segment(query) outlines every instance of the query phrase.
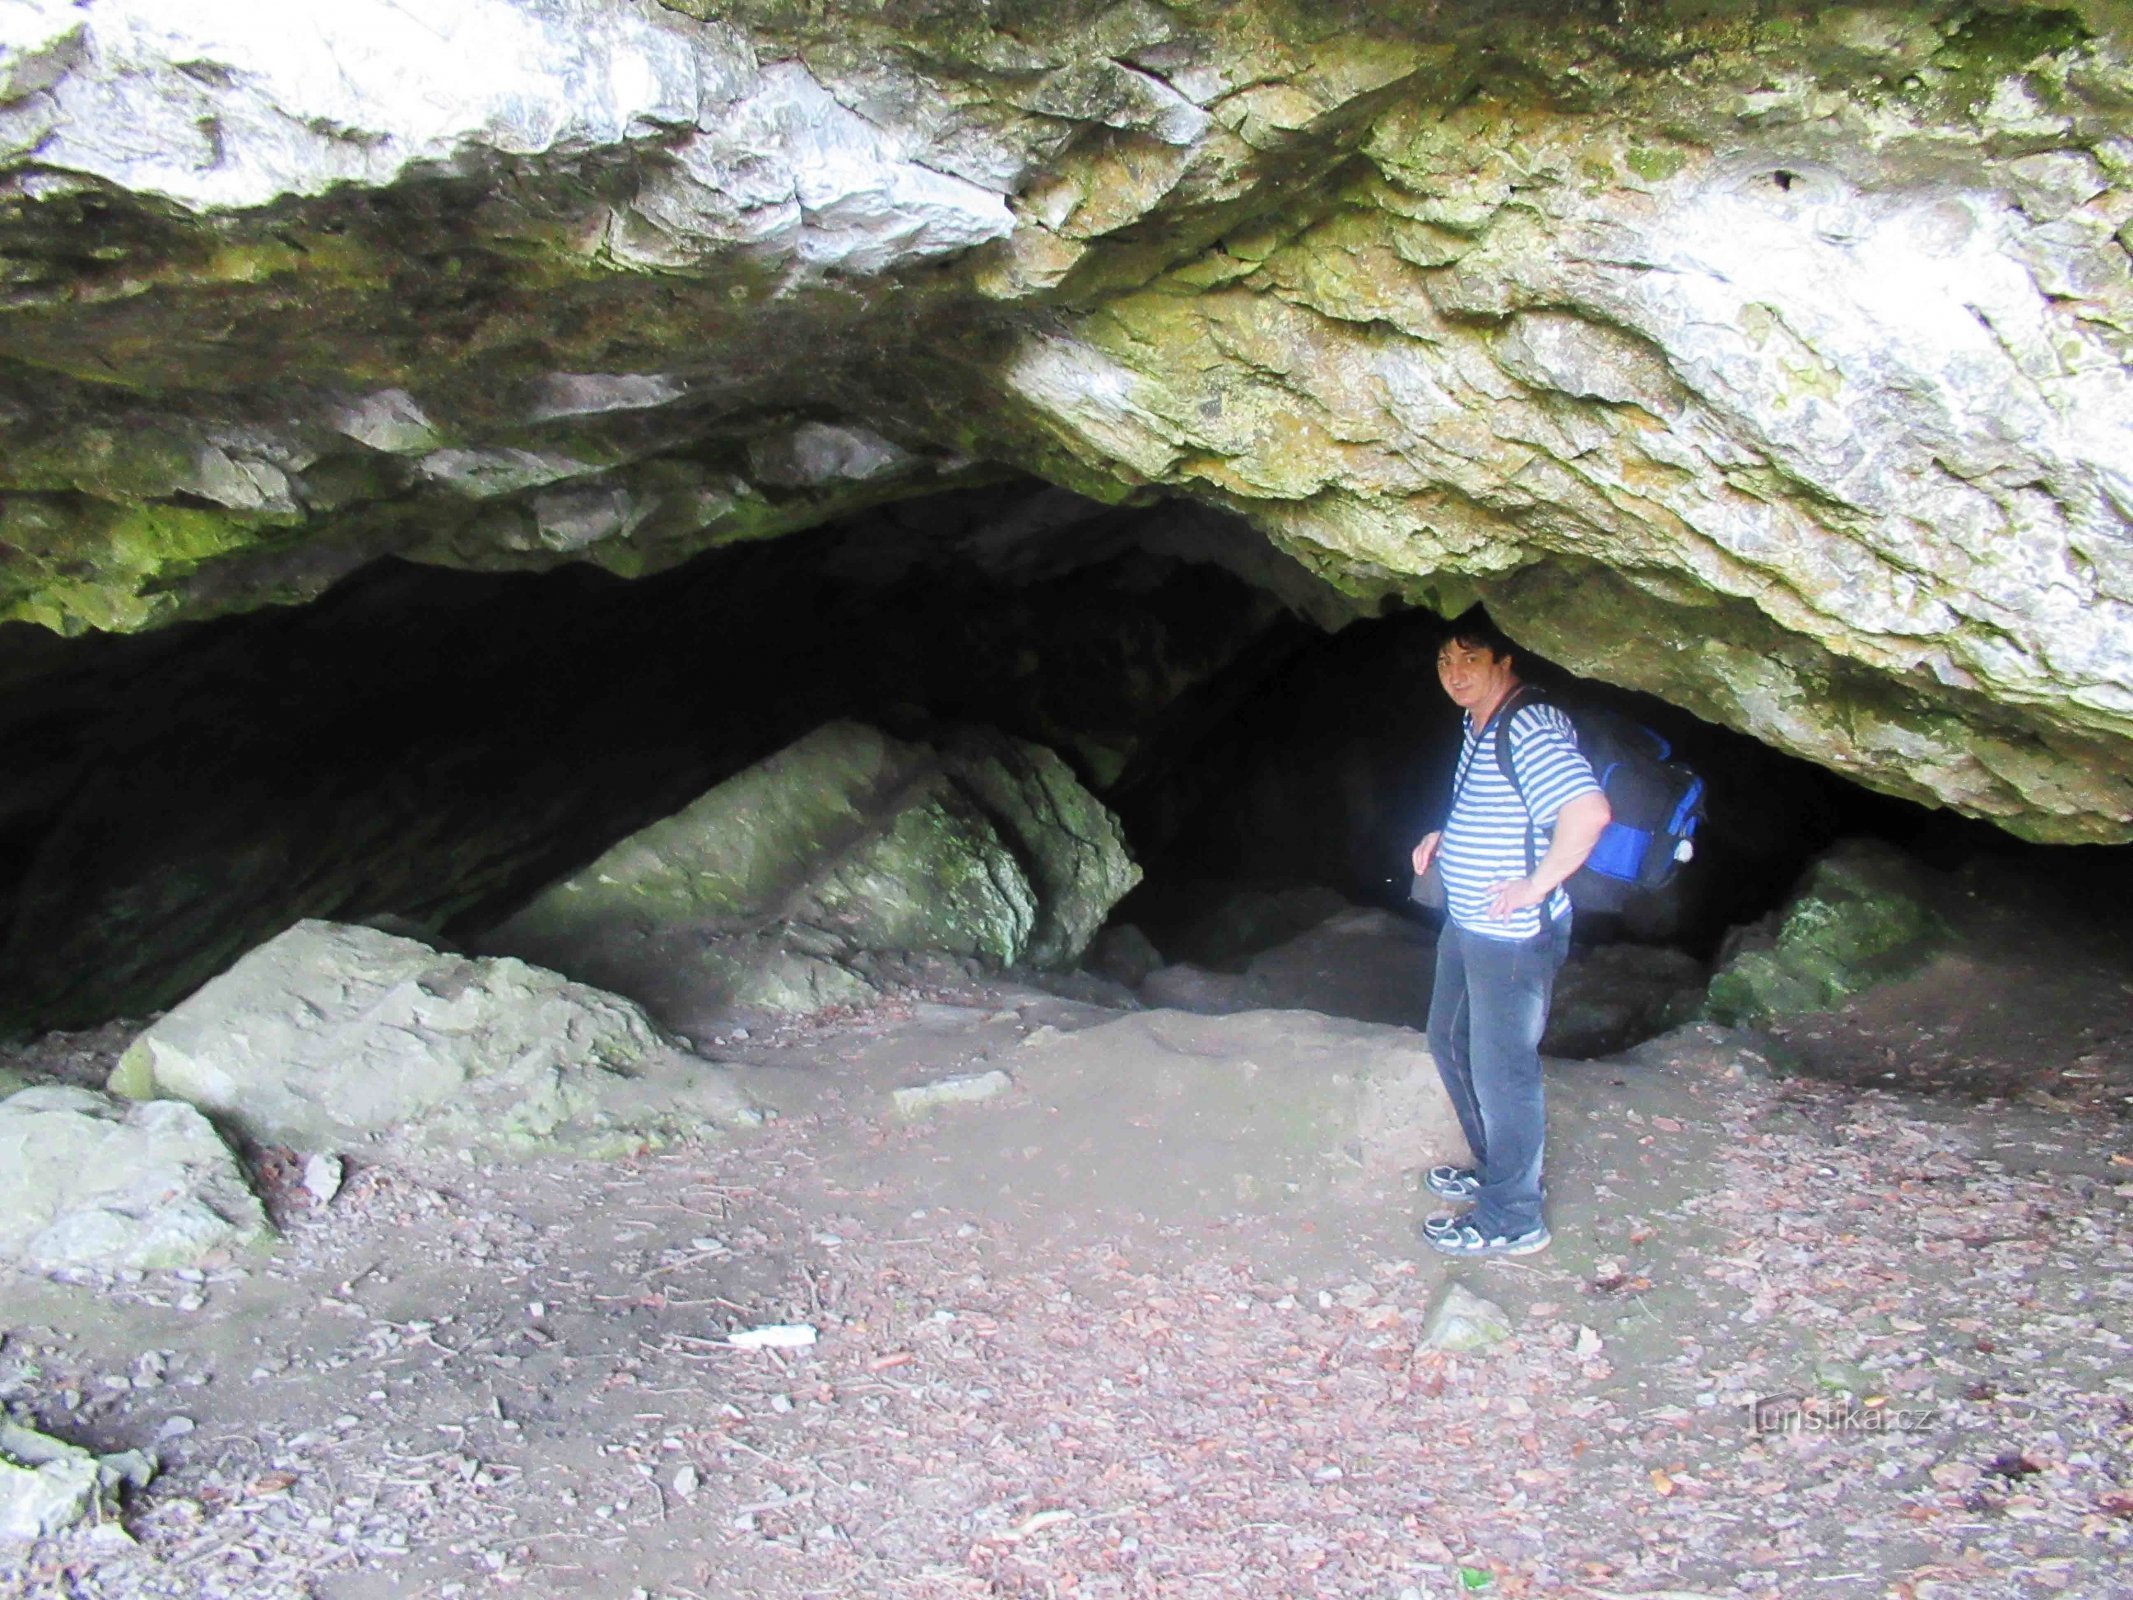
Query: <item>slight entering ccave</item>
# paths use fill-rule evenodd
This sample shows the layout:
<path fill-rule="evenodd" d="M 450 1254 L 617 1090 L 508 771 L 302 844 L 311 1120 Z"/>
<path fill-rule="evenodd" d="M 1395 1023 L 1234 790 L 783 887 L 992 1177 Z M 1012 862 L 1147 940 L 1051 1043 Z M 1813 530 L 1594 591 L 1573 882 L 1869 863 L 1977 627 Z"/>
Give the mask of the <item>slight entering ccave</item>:
<path fill-rule="evenodd" d="M 1915 1345 L 1882 1329 L 1957 1327 L 1947 1358 L 2029 1397 L 2041 1347 L 2108 1364 L 2092 1308 L 2112 1288 L 2114 1145 L 2133 1097 L 2125 850 L 2032 847 L 1886 799 L 1667 707 L 1527 663 L 1534 679 L 1626 707 L 1672 736 L 1713 787 L 1702 849 L 1669 895 L 1611 922 L 1582 918 L 1546 1034 L 1551 1252 L 1503 1267 L 1436 1266 L 1424 1173 L 1465 1149 L 1423 1035 L 1434 929 L 1406 903 L 1406 853 L 1443 801 L 1456 721 L 1434 669 L 1445 622 L 1424 610 L 1357 616 L 1230 519 L 1181 502 L 1120 510 L 1026 482 L 900 504 L 630 581 L 584 566 L 506 575 L 377 562 L 310 604 L 116 639 L 0 633 L 0 1009 L 0 1184 L 15 1183 L 0 1399 L 43 1431 L 117 1454 L 154 1443 L 165 1473 L 129 1506 L 142 1544 L 211 1536 L 351 1571 L 321 1597 L 374 1593 L 379 1564 L 460 1584 L 566 1553 L 612 1593 L 666 1570 L 674 1593 L 817 1593 L 822 1549 L 760 1582 L 740 1571 L 795 1502 L 850 1481 L 859 1536 L 977 1475 L 936 1546 L 952 1564 L 978 1529 L 1023 1526 L 1033 1491 L 1102 1513 L 1146 1491 L 1152 1531 L 1175 1509 L 1135 1430 L 1175 1427 L 1186 1472 L 1206 1470 L 1200 1443 L 1324 1415 L 1329 1381 L 1400 1424 L 1368 1446 L 1493 1422 L 1414 1378 L 1453 1370 L 1425 1333 L 1456 1293 L 1516 1297 L 1519 1346 L 1481 1361 L 1532 1375 L 1531 1425 L 1559 1429 L 1564 1383 L 1641 1415 L 1662 1381 L 1685 1417 L 1723 1364 L 1742 1403 L 1819 1382 L 1835 1328 L 1856 1393 Z M 897 930 L 913 899 L 999 908 L 1041 864 L 977 885 L 901 852 L 906 824 L 1005 828 L 1017 792 L 1089 842 L 1114 818 L 1142 881 L 1101 886 L 1106 925 L 1069 927 L 1064 959 L 1003 964 L 954 916 L 903 948 L 836 944 L 852 924 Z M 689 891 L 639 907 L 605 892 L 685 819 L 721 815 L 737 836 L 800 837 L 854 756 L 891 750 L 893 808 L 773 915 L 760 962 L 716 965 L 754 935 L 699 936 Z M 189 1129 L 185 1173 L 139 1156 L 47 1130 Z M 2061 1301 L 2027 1308 L 2005 1264 L 2088 1249 Z M 591 900 L 596 934 L 543 963 L 537 907 Z M 1110 1386 L 1144 1404 L 1101 1423 L 1131 1454 L 1084 1460 L 1078 1421 Z M 1059 1457 L 995 1457 L 1006 1413 L 1064 1429 Z M 1258 1498 L 1346 1490 L 1281 1458 Z M 2048 1420 L 2074 1438 L 2102 1376 L 2084 1376 Z M 935 1428 L 906 1500 L 891 1453 Z M 726 1004 L 729 971 L 798 1005 Z M 376 1472 L 407 1493 L 339 1521 Z M 1966 1329 L 2018 1327 L 2001 1366 Z M 1577 1438 L 1612 1460 L 1615 1412 Z M 1412 1495 L 1384 1516 L 1405 1562 Z M 774 771 L 824 777 L 757 803 Z M 900 1556 L 831 1587 L 862 1594 Z"/>
<path fill-rule="evenodd" d="M 908 741 L 979 725 L 1048 747 L 1116 814 L 1143 874 L 1089 959 L 1111 982 L 1169 963 L 1145 999 L 1212 1010 L 1303 999 L 1251 979 L 1254 958 L 1352 908 L 1376 908 L 1380 933 L 1426 941 L 1427 919 L 1406 907 L 1408 848 L 1443 801 L 1456 726 L 1433 671 L 1442 621 L 1424 610 L 1367 618 L 1229 517 L 1182 502 L 1114 509 L 1030 482 L 897 503 L 809 533 L 719 550 L 634 582 L 585 567 L 480 575 L 380 561 L 309 604 L 122 638 L 63 640 L 17 626 L 0 635 L 9 770 L 0 803 L 0 1020 L 11 1033 L 86 1026 L 164 1008 L 299 917 L 365 922 L 470 947 L 540 887 L 828 722 L 851 718 Z M 1783 901 L 1809 862 L 1840 839 L 1868 836 L 1908 847 L 1944 869 L 1974 859 L 2016 860 L 2030 893 L 2074 895 L 2124 867 L 2124 851 L 2043 851 L 1866 791 L 1654 700 L 1568 677 L 1534 656 L 1528 677 L 1629 711 L 1666 735 L 1710 782 L 1709 818 L 1698 858 L 1669 891 L 1622 916 L 1581 922 L 1593 990 L 1644 994 L 1554 1040 L 1565 1054 L 1616 1048 L 1696 1012 L 1707 967 Z M 1396 966 L 1347 1010 L 1418 1024 L 1420 987 Z"/>
<path fill-rule="evenodd" d="M 474 575 L 381 561 L 310 604 L 124 638 L 61 640 L 21 626 L 4 633 L 9 786 L 0 836 L 8 1026 L 77 1026 L 166 1004 L 296 917 L 378 919 L 455 939 L 472 936 L 542 884 L 830 719 L 850 716 L 913 736 L 943 722 L 991 724 L 1055 748 L 1096 787 L 1108 786 L 1190 695 L 1249 658 L 1283 656 L 1315 636 L 1273 597 L 1215 567 L 1160 550 L 1208 536 L 1202 513 L 1118 513 L 1055 491 L 1021 488 L 917 502 L 813 533 L 728 549 L 636 583 L 578 565 L 536 575 Z"/>
<path fill-rule="evenodd" d="M 1729 5 L 808 3 L 17 0 L 0 28 L 0 1593 L 172 1595 L 1324 1595 L 2100 1595 L 2133 1543 L 2123 1310 L 2133 1287 L 2133 362 L 2133 12 L 2045 0 Z M 1665 893 L 1578 924 L 1561 971 L 1535 947 L 1448 937 L 1407 897 L 1412 844 L 1443 808 L 1459 722 L 1434 662 L 1450 618 L 1478 600 L 1516 640 L 1525 677 L 1662 730 L 1711 785 L 1699 852 Z M 1512 969 L 1464 989 L 1492 1068 L 1469 1093 L 1455 1034 L 1419 1032 L 1438 960 Z M 1562 799 L 1588 798 L 1569 752 L 1548 739 Z"/>

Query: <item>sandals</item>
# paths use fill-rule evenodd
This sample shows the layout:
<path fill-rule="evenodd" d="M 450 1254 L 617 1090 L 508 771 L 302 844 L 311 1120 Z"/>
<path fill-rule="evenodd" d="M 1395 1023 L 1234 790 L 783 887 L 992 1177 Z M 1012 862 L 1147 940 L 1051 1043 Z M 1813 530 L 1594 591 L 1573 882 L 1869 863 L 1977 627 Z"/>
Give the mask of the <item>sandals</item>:
<path fill-rule="evenodd" d="M 1425 1175 L 1424 1184 L 1434 1195 L 1453 1200 L 1472 1200 L 1481 1189 L 1481 1181 L 1475 1169 L 1440 1165 L 1430 1169 Z"/>
<path fill-rule="evenodd" d="M 1428 1216 L 1418 1225 L 1421 1236 L 1430 1247 L 1446 1255 L 1470 1257 L 1518 1256 L 1535 1253 L 1548 1247 L 1552 1237 L 1544 1223 L 1525 1233 L 1485 1235 L 1470 1220 L 1475 1213 L 1470 1210 Z M 1483 1186 L 1475 1169 L 1441 1165 L 1426 1172 L 1423 1185 L 1431 1192 L 1446 1199 L 1472 1201 Z"/>
<path fill-rule="evenodd" d="M 1423 1238 L 1430 1247 L 1445 1255 L 1478 1258 L 1527 1255 L 1544 1250 L 1552 1240 L 1545 1223 L 1518 1235 L 1486 1235 L 1464 1218 L 1431 1217 L 1422 1224 Z"/>

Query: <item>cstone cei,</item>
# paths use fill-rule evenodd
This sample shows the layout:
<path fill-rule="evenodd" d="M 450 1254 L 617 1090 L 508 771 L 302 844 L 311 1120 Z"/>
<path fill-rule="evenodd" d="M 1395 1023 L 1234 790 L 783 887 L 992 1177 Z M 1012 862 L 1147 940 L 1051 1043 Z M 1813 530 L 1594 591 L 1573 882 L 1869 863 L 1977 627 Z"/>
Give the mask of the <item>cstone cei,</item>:
<path fill-rule="evenodd" d="M 1520 14 L 1477 0 L 1372 14 L 1370 28 L 1294 29 L 1277 0 L 1191 13 L 1127 6 L 1006 18 L 890 8 L 479 0 L 418 24 L 387 0 L 293 0 L 272 29 L 239 0 L 37 0 L 8 8 L 0 60 L 0 246 L 13 264 L 0 423 L 0 617 L 63 632 L 126 631 L 308 597 L 377 556 L 514 570 L 586 560 L 626 575 L 1011 469 L 1107 500 L 1179 495 L 1245 518 L 1343 601 L 1456 611 L 1480 599 L 1518 639 L 1573 670 L 1645 691 L 1877 788 L 2055 843 L 2133 838 L 2133 373 L 2130 369 L 2133 45 L 2118 11 L 2045 5 L 1765 6 L 1751 16 L 1579 8 Z"/>

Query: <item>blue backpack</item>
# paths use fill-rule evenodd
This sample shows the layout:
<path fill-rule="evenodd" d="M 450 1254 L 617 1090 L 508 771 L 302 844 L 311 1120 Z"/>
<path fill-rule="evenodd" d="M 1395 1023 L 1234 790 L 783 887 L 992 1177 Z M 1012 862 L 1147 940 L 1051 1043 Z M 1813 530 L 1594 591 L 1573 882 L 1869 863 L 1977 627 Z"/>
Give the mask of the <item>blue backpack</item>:
<path fill-rule="evenodd" d="M 1694 837 L 1704 814 L 1705 781 L 1684 763 L 1672 759 L 1672 746 L 1662 735 L 1617 712 L 1555 702 L 1573 723 L 1579 746 L 1609 802 L 1613 816 L 1584 865 L 1564 885 L 1576 907 L 1593 912 L 1621 912 L 1636 894 L 1663 888 L 1694 853 Z M 1496 717 L 1495 754 L 1500 773 L 1524 801 L 1508 749 L 1512 713 L 1522 705 L 1544 703 L 1545 697 L 1529 685 L 1521 685 Z M 1529 827 L 1526 840 L 1529 873 L 1537 867 L 1539 856 Z"/>

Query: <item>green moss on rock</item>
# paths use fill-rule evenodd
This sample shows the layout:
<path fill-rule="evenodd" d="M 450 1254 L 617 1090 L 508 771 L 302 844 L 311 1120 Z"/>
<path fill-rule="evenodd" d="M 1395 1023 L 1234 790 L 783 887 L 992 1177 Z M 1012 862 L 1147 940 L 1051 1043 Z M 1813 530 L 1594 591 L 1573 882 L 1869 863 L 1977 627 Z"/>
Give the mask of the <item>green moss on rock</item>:
<path fill-rule="evenodd" d="M 1118 818 L 1079 782 L 1063 760 L 1048 748 L 986 732 L 968 729 L 949 740 L 945 752 L 959 782 L 1000 824 L 1001 836 L 1015 843 L 1015 861 L 1032 890 L 1032 919 L 1016 951 L 1006 958 L 1039 967 L 1069 967 L 1084 953 L 1116 903 L 1140 881 L 1140 870 L 1130 857 Z"/>
<path fill-rule="evenodd" d="M 873 728 L 832 722 L 617 845 L 588 867 L 549 887 L 483 942 L 633 996 L 663 1015 L 678 1016 L 721 1005 L 809 1011 L 872 993 L 858 966 L 874 955 L 941 954 L 1005 966 L 1025 961 L 1062 966 L 1076 960 L 1115 901 L 1138 879 L 1116 822 L 1052 752 L 980 730 L 955 734 L 938 750 L 889 738 Z"/>
<path fill-rule="evenodd" d="M 177 610 L 174 600 L 158 588 L 192 574 L 204 562 L 258 543 L 263 532 L 286 525 L 286 518 L 156 503 L 120 504 L 64 495 L 11 497 L 0 508 L 0 621 L 28 621 L 68 635 L 89 631 L 137 631 Z"/>
<path fill-rule="evenodd" d="M 1989 102 L 2001 81 L 2022 74 L 2042 60 L 2077 49 L 2092 36 L 2079 15 L 2068 9 L 1977 10 L 1968 14 L 1949 32 L 1945 44 L 1931 56 L 1928 69 L 1913 81 L 1918 98 L 1973 115 Z"/>
<path fill-rule="evenodd" d="M 1856 843 L 1839 848 L 1813 866 L 1775 924 L 1746 933 L 1723 959 L 1708 989 L 1705 1010 L 1709 1019 L 1731 1026 L 1757 1026 L 1781 1017 L 1830 1009 L 1872 986 L 1908 974 L 1931 955 L 1946 935 L 1946 925 L 1930 905 L 1930 888 L 1912 861 L 1888 847 Z"/>

